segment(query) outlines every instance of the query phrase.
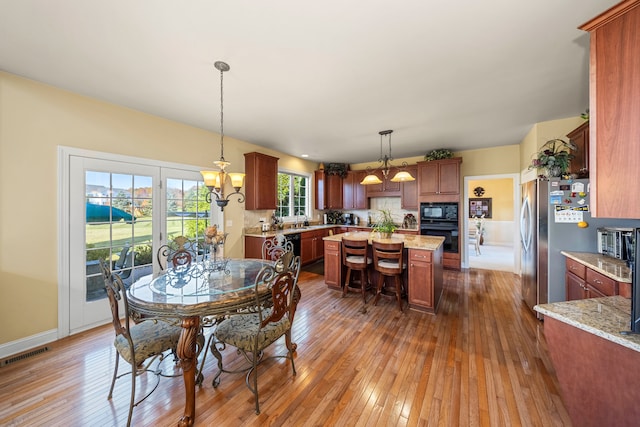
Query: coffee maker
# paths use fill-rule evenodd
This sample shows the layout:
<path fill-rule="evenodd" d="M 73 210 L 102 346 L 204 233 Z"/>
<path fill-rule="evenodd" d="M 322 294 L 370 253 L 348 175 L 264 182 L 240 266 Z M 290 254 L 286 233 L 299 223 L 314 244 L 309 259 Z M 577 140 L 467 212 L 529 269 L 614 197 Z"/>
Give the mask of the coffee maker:
<path fill-rule="evenodd" d="M 353 215 L 352 213 L 344 213 L 343 216 L 343 223 L 346 225 L 352 225 L 354 224 Z"/>

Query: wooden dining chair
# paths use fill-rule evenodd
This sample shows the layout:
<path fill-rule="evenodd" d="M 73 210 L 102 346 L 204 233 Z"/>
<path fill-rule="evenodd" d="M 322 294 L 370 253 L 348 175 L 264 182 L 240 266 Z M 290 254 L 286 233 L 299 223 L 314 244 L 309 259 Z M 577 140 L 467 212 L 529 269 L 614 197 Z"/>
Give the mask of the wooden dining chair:
<path fill-rule="evenodd" d="M 101 260 L 100 264 L 108 299 L 110 304 L 115 335 L 114 345 L 116 350 L 115 366 L 108 398 L 111 400 L 116 380 L 127 375 L 131 375 L 131 391 L 127 427 L 131 424 L 133 408 L 143 401 L 157 388 L 161 376 L 170 377 L 179 376 L 182 374 L 170 375 L 163 374 L 160 364 L 169 350 L 174 354 L 174 362 L 177 363 L 176 350 L 182 328 L 162 321 L 152 320 L 144 320 L 135 324 L 131 324 L 129 316 L 129 306 L 126 289 L 119 275 L 112 272 L 107 264 Z M 146 373 L 156 374 L 156 381 L 145 395 L 137 401 L 135 400 L 136 377 Z M 131 371 L 122 374 L 118 374 L 119 361 L 122 357 L 131 367 Z M 124 316 L 121 320 L 120 303 L 122 307 Z"/>
<path fill-rule="evenodd" d="M 368 247 L 368 241 L 365 239 L 350 239 L 343 237 L 341 242 L 342 246 L 342 263 L 347 268 L 345 280 L 343 287 L 342 297 L 345 297 L 350 289 L 354 289 L 361 292 L 364 304 L 366 304 L 366 292 L 370 289 L 368 269 L 373 260 L 367 255 Z M 354 271 L 359 273 L 358 282 L 353 282 L 354 277 L 353 273 Z"/>
<path fill-rule="evenodd" d="M 262 245 L 262 259 L 266 259 L 274 261 L 278 260 L 284 252 L 289 252 L 293 253 L 294 250 L 292 242 L 287 240 L 283 233 L 279 233 L 274 236 L 270 238 L 265 238 L 265 239 Z"/>
<path fill-rule="evenodd" d="M 402 297 L 404 292 L 403 287 L 403 275 L 406 268 L 406 263 L 404 257 L 404 242 L 399 242 L 385 243 L 373 240 L 372 244 L 373 260 L 374 269 L 378 272 L 379 277 L 373 306 L 377 304 L 381 296 L 391 296 L 391 298 L 394 294 L 401 312 L 403 309 Z M 393 283 L 389 283 L 388 279 L 393 279 Z"/>
<path fill-rule="evenodd" d="M 265 360 L 264 350 L 284 335 L 286 338 L 287 354 L 270 356 L 290 359 L 292 371 L 295 376 L 294 348 L 291 344 L 291 331 L 296 305 L 293 295 L 295 287 L 293 272 L 287 269 L 279 273 L 272 266 L 265 266 L 259 273 L 255 282 L 256 312 L 231 315 L 219 324 L 214 333 L 219 342 L 236 347 L 244 356 L 251 366 L 238 371 L 231 371 L 225 370 L 220 359 L 218 364 L 219 370 L 214 379 L 214 388 L 219 386 L 219 377 L 222 372 L 237 373 L 246 371 L 246 384 L 250 391 L 254 394 L 256 415 L 260 413 L 258 386 L 258 364 Z M 260 301 L 259 290 L 266 283 L 270 289 L 273 307 L 264 307 Z"/>

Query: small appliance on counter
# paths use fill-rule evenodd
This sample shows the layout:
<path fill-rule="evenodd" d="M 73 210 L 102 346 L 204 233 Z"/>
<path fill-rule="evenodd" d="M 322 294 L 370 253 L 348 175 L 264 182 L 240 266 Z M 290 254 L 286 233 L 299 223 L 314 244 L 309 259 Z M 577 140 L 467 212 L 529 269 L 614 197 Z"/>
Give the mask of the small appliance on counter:
<path fill-rule="evenodd" d="M 343 224 L 348 225 L 354 225 L 354 221 L 353 216 L 355 216 L 351 213 L 344 213 L 343 216 Z"/>
<path fill-rule="evenodd" d="M 597 249 L 598 253 L 621 260 L 627 260 L 632 258 L 628 252 L 628 247 L 633 245 L 634 233 L 634 228 L 603 227 L 597 228 Z"/>
<path fill-rule="evenodd" d="M 417 229 L 417 220 L 414 215 L 409 213 L 410 214 L 405 214 L 403 221 L 402 228 L 409 229 Z"/>

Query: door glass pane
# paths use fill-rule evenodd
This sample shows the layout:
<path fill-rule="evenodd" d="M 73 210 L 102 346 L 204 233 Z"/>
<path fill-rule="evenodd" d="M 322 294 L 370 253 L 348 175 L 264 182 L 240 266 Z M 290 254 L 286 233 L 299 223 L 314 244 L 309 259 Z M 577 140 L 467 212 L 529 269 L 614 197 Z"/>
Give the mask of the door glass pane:
<path fill-rule="evenodd" d="M 98 260 L 103 259 L 110 261 L 112 271 L 120 275 L 125 285 L 129 285 L 139 278 L 152 272 L 152 223 L 151 219 L 152 185 L 152 177 L 137 175 L 90 171 L 85 171 L 86 197 L 85 247 L 86 259 L 86 301 L 92 301 L 106 297 Z"/>
<path fill-rule="evenodd" d="M 194 241 L 200 242 L 204 240 L 204 231 L 209 225 L 209 215 L 210 205 L 206 200 L 208 190 L 202 181 L 168 178 L 166 198 L 167 202 L 166 223 L 166 230 L 167 234 L 166 241 L 170 241 L 179 236 L 184 236 Z"/>

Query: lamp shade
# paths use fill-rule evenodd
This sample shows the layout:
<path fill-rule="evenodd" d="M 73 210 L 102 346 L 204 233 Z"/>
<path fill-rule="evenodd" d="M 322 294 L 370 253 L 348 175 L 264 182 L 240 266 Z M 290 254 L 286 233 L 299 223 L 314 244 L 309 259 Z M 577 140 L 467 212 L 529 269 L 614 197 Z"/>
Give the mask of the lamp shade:
<path fill-rule="evenodd" d="M 200 171 L 200 172 L 203 177 L 204 182 L 207 187 L 212 188 L 220 188 L 221 184 L 220 171 Z"/>
<path fill-rule="evenodd" d="M 362 185 L 382 184 L 382 180 L 374 174 L 368 174 L 360 183 Z"/>
<path fill-rule="evenodd" d="M 231 186 L 237 189 L 242 188 L 245 175 L 244 173 L 228 173 L 227 175 L 230 177 L 232 185 Z"/>
<path fill-rule="evenodd" d="M 405 171 L 400 171 L 390 180 L 393 182 L 401 182 L 414 181 L 415 179 L 409 172 Z"/>

